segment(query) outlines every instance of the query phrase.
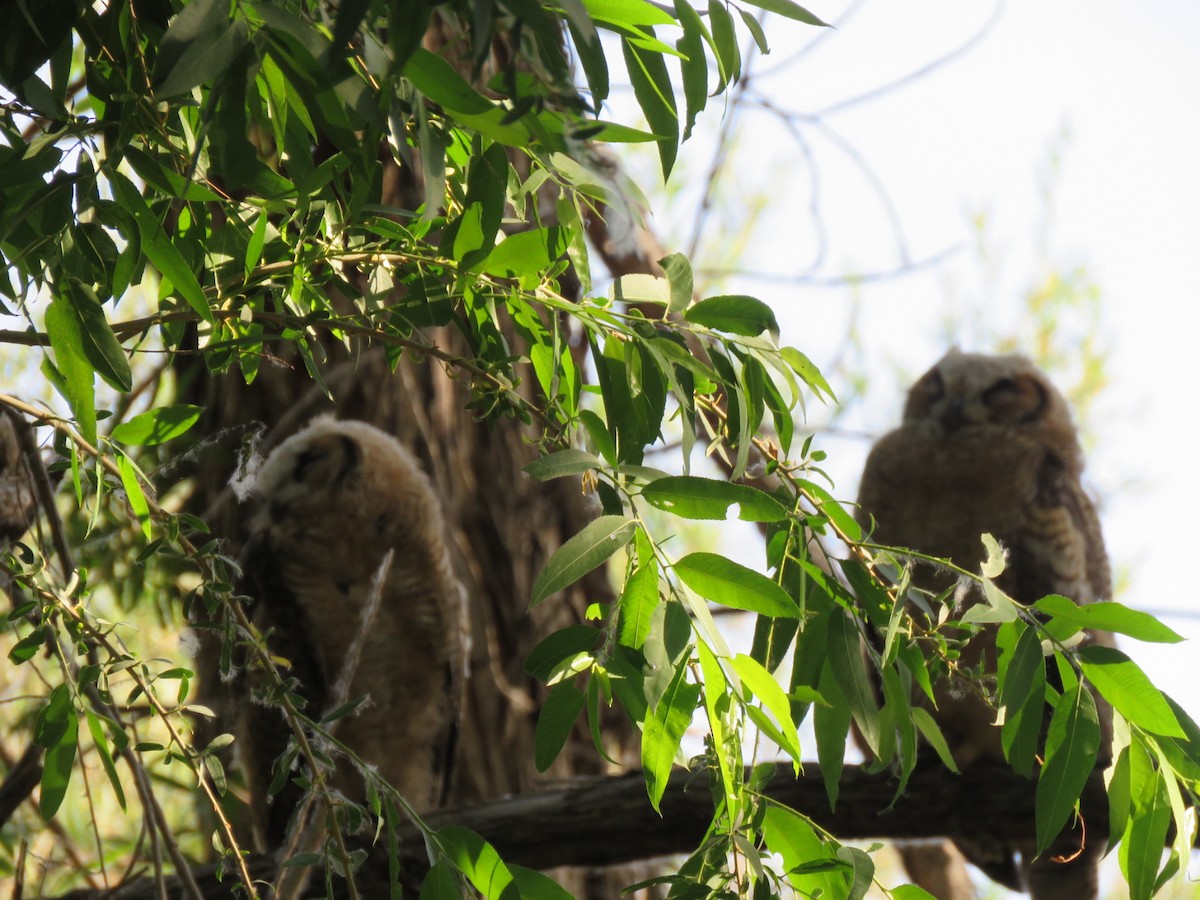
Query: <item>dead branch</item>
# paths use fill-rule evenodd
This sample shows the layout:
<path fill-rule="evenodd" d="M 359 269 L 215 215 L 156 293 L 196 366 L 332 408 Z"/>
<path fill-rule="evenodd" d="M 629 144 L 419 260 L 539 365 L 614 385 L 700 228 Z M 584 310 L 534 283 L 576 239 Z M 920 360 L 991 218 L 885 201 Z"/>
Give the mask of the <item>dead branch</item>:
<path fill-rule="evenodd" d="M 506 862 L 545 870 L 565 865 L 595 867 L 688 853 L 701 842 L 713 815 L 707 773 L 678 770 L 672 775 L 661 804 L 661 817 L 649 805 L 642 773 L 574 780 L 560 788 L 476 806 L 436 811 L 426 818 L 434 829 L 453 823 L 473 830 L 491 843 Z M 897 786 L 894 774 L 866 772 L 862 767 L 848 766 L 842 775 L 837 808 L 831 811 L 820 771 L 814 763 L 795 779 L 789 766 L 781 764 L 765 793 L 769 798 L 807 814 L 815 824 L 842 839 L 962 837 L 1015 839 L 1032 837 L 1034 830 L 1034 784 L 1003 766 L 977 765 L 959 777 L 950 774 L 936 762 L 917 767 L 904 794 L 891 806 Z M 415 827 L 398 833 L 402 884 L 417 886 L 429 866 L 425 845 Z M 358 874 L 357 887 L 364 896 L 386 896 L 389 867 L 385 846 L 376 846 Z M 1107 833 L 1107 805 L 1099 772 L 1090 780 L 1081 805 L 1089 836 Z M 235 897 L 237 879 L 218 880 L 213 866 L 193 870 L 205 898 Z M 102 896 L 118 900 L 140 900 L 154 896 L 153 880 L 139 879 Z M 276 867 L 268 857 L 249 858 L 248 867 L 255 878 L 271 878 Z M 65 896 L 71 900 L 100 900 L 98 891 L 78 891 Z"/>

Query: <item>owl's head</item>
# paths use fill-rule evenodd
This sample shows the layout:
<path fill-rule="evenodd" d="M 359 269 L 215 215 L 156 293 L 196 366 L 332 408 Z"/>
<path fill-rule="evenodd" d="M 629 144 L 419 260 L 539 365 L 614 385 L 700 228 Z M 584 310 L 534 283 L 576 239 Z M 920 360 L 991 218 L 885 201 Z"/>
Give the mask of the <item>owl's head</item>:
<path fill-rule="evenodd" d="M 1021 355 L 990 355 L 965 353 L 953 348 L 915 383 L 908 395 L 904 416 L 905 423 L 931 429 L 946 438 L 961 434 L 986 434 L 989 429 L 1001 429 L 1004 434 L 1022 433 L 1048 442 L 1076 444 L 1075 433 L 1067 403 L 1061 394 L 1029 359 Z"/>
<path fill-rule="evenodd" d="M 310 528 L 347 528 L 368 527 L 374 537 L 390 536 L 405 531 L 407 518 L 436 506 L 429 483 L 413 455 L 395 437 L 364 421 L 340 420 L 324 414 L 281 443 L 262 464 L 251 490 L 261 504 L 253 527 L 262 528 L 270 524 Z"/>

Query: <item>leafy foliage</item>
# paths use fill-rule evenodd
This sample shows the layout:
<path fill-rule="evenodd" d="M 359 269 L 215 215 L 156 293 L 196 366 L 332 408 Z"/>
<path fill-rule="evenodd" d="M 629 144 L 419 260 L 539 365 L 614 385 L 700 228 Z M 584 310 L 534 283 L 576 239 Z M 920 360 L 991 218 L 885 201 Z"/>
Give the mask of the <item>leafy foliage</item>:
<path fill-rule="evenodd" d="M 1175 640 L 1163 625 L 1113 603 L 1082 610 L 1060 597 L 1024 607 L 995 588 L 996 566 L 971 574 L 987 600 L 958 617 L 951 602 L 908 588 L 903 550 L 874 546 L 822 480 L 819 452 L 792 446 L 793 416 L 806 397 L 833 400 L 828 383 L 801 350 L 781 345 L 774 312 L 752 296 L 693 298 L 691 265 L 678 253 L 661 260 L 664 276 L 625 276 L 605 298 L 591 290 L 585 230 L 596 219 L 629 220 L 637 204 L 596 150 L 596 142 L 655 141 L 665 177 L 705 103 L 739 79 L 739 21 L 759 46 L 767 37 L 750 10 L 712 0 L 705 10 L 633 0 L 570 0 L 554 7 L 526 0 L 462 3 L 195 0 L 181 5 L 123 0 L 102 5 L 57 2 L 55 17 L 13 16 L 0 67 L 9 97 L 0 114 L 2 294 L 29 323 L 4 339 L 42 349 L 41 367 L 70 412 L 54 415 L 4 395 L 0 401 L 55 426 L 75 506 L 69 519 L 78 534 L 102 535 L 152 572 L 191 574 L 193 601 L 227 613 L 231 631 L 256 646 L 275 679 L 273 696 L 300 736 L 308 726 L 233 595 L 229 565 L 200 519 L 171 512 L 146 474 L 161 444 L 188 432 L 199 410 L 164 400 L 135 416 L 124 399 L 105 410 L 104 390 L 126 397 L 155 352 L 199 352 L 213 371 L 237 370 L 248 384 L 279 343 L 291 346 L 320 386 L 325 340 L 433 357 L 469 388 L 479 417 L 515 417 L 537 428 L 542 455 L 526 469 L 537 480 L 581 476 L 597 493 L 604 513 L 557 549 L 534 586 L 530 604 L 553 603 L 555 594 L 606 562 L 623 575 L 619 599 L 596 623 L 550 634 L 528 659 L 526 671 L 553 686 L 536 725 L 536 766 L 548 768 L 583 710 L 615 703 L 639 726 L 648 800 L 656 809 L 695 716 L 707 729 L 699 764 L 711 773 L 714 816 L 706 840 L 669 880 L 677 896 L 771 896 L 787 887 L 811 896 L 862 897 L 874 879 L 873 859 L 764 797 L 754 735 L 765 735 L 798 767 L 804 754 L 798 727 L 812 714 L 817 750 L 832 804 L 852 721 L 879 761 L 908 778 L 921 737 L 951 763 L 933 718 L 915 703 L 980 627 L 998 627 L 999 672 L 978 682 L 1004 714 L 1004 751 L 1017 771 L 1037 773 L 1038 842 L 1045 847 L 1070 816 L 1099 749 L 1094 688 L 1118 711 L 1111 793 L 1113 832 L 1133 896 L 1146 897 L 1186 857 L 1200 729 L 1117 650 L 1067 647 L 1081 627 L 1104 628 L 1144 640 Z M 45 752 L 41 813 L 59 815 L 83 739 L 90 739 L 122 808 L 126 801 L 115 759 L 129 765 L 144 805 L 150 803 L 144 756 L 182 767 L 216 810 L 227 783 L 217 752 L 228 736 L 199 749 L 186 736 L 190 671 L 134 652 L 81 573 L 47 564 L 49 549 L 17 547 L 4 566 L 29 599 L 10 612 L 12 667 L 39 665 L 48 685 L 31 730 Z M 426 834 L 434 863 L 421 896 L 561 896 L 545 876 L 505 864 L 481 838 L 453 827 Z M 768 557 L 760 571 L 707 552 L 674 553 L 647 510 L 686 520 L 740 519 L 764 526 Z M 617 45 L 650 131 L 599 119 Z M 752 652 L 730 650 L 709 604 L 755 614 Z M 397 166 L 420 186 L 414 210 L 380 204 L 383 166 Z M 391 829 L 407 806 L 385 784 L 373 782 L 368 814 Z M 680 436 L 682 476 L 645 465 L 669 433 Z M 255 889 L 226 823 L 213 840 L 252 895 Z M 728 480 L 690 474 L 696 443 L 723 462 Z M 791 0 L 747 4 L 813 26 L 822 22 Z M 331 839 L 320 854 L 332 871 L 351 873 L 358 858 Z M 868 626 L 884 638 L 871 655 L 880 690 L 860 662 L 860 636 Z M 437 343 L 443 326 L 463 334 L 472 353 L 456 357 Z M 1063 690 L 1046 683 L 1043 651 L 1057 659 Z M 1171 821 L 1181 835 L 1164 867 L 1159 856 Z M 153 718 L 160 736 L 140 740 L 135 722 Z M 131 316 L 138 287 L 149 296 L 149 314 Z M 845 559 L 829 559 L 814 536 L 845 549 Z M 328 767 L 300 740 L 312 773 Z M 583 283 L 578 296 L 563 289 L 568 270 Z M 422 43 L 432 24 L 448 39 Z"/>

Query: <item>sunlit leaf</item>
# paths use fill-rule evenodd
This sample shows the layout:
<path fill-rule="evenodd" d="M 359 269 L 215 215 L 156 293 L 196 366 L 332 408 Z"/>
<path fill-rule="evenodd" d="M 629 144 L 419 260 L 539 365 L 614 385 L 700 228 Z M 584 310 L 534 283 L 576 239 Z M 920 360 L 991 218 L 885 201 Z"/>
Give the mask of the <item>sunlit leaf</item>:
<path fill-rule="evenodd" d="M 532 593 L 531 606 L 536 605 L 551 595 L 568 586 L 603 563 L 619 549 L 629 542 L 634 533 L 635 523 L 621 516 L 610 515 L 598 517 L 560 547 L 550 559 L 535 581 Z"/>
<path fill-rule="evenodd" d="M 1078 605 L 1068 598 L 1058 595 L 1048 595 L 1033 605 L 1040 612 L 1090 629 L 1120 633 L 1146 642 L 1176 643 L 1185 639 L 1150 614 L 1129 608 L 1117 602 L 1107 601 Z"/>
<path fill-rule="evenodd" d="M 1174 737 L 1185 737 L 1184 732 L 1163 696 L 1140 668 L 1124 653 L 1114 648 L 1093 645 L 1082 647 L 1077 654 L 1084 675 L 1109 702 L 1129 721 L 1153 733 Z"/>
<path fill-rule="evenodd" d="M 712 553 L 699 552 L 690 554 L 676 562 L 673 570 L 684 583 L 702 597 L 727 607 L 747 610 L 770 616 L 797 617 L 800 610 L 790 596 L 774 581 L 733 561 Z"/>
<path fill-rule="evenodd" d="M 750 5 L 797 21 L 816 26 L 824 26 L 828 28 L 828 24 L 806 9 L 790 0 L 746 0 Z"/>
<path fill-rule="evenodd" d="M 112 439 L 128 445 L 153 446 L 171 440 L 187 432 L 195 423 L 203 411 L 202 407 L 186 404 L 155 408 L 135 416 L 113 428 Z"/>
<path fill-rule="evenodd" d="M 787 517 L 787 510 L 773 497 L 753 487 L 712 479 L 693 476 L 670 476 L 650 483 L 642 491 L 641 497 L 657 508 L 685 518 L 707 520 L 724 520 L 729 517 L 730 507 L 737 506 L 737 519 L 754 522 L 779 522 Z"/>
<path fill-rule="evenodd" d="M 491 845 L 478 835 L 460 826 L 450 825 L 439 829 L 433 837 L 442 847 L 452 863 L 487 900 L 509 900 L 506 890 L 513 881 L 513 875 Z"/>
<path fill-rule="evenodd" d="M 792 718 L 789 700 L 783 690 L 770 673 L 756 660 L 744 654 L 738 654 L 730 661 L 746 687 L 754 693 L 778 723 L 780 736 L 778 742 L 783 750 L 798 764 L 801 760 L 801 750 L 796 726 Z"/>

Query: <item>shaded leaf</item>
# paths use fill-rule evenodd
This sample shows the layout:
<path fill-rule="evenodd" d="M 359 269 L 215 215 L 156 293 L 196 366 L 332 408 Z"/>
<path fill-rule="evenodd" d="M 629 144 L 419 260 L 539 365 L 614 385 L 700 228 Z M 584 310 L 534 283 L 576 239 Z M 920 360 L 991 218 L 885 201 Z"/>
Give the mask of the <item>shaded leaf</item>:
<path fill-rule="evenodd" d="M 565 681 L 554 686 L 543 704 L 538 717 L 535 732 L 535 766 L 539 772 L 545 772 L 558 756 L 570 735 L 574 723 L 585 703 L 585 696 L 573 683 Z"/>
<path fill-rule="evenodd" d="M 600 460 L 594 455 L 578 449 L 568 448 L 540 457 L 524 466 L 522 470 L 531 477 L 539 481 L 546 481 L 561 477 L 580 474 L 600 467 Z"/>
<path fill-rule="evenodd" d="M 42 816 L 47 820 L 53 818 L 63 801 L 70 779 L 77 748 L 78 734 L 78 717 L 72 700 L 69 686 L 61 684 L 53 689 L 45 706 L 39 711 L 34 728 L 34 739 L 44 750 L 39 806 Z"/>
<path fill-rule="evenodd" d="M 780 328 L 774 314 L 768 305 L 753 297 L 741 295 L 725 295 L 710 298 L 697 302 L 684 312 L 684 318 L 689 322 L 724 332 L 746 336 L 755 336 L 767 331 L 777 334 Z"/>
<path fill-rule="evenodd" d="M 653 711 L 645 720 L 641 746 L 641 757 L 650 801 L 656 811 L 660 811 L 660 804 L 673 764 L 684 734 L 689 726 L 701 692 L 701 686 L 687 681 L 687 667 L 680 664 L 671 683 Z"/>
<path fill-rule="evenodd" d="M 1038 779 L 1035 802 L 1036 813 L 1037 853 L 1042 853 L 1065 826 L 1095 764 L 1100 742 L 1100 730 L 1095 702 L 1085 686 L 1078 684 L 1064 692 L 1057 703 L 1046 737 L 1045 762 Z"/>
<path fill-rule="evenodd" d="M 548 680 L 556 667 L 563 661 L 584 652 L 589 652 L 595 648 L 599 633 L 592 625 L 579 624 L 566 627 L 548 636 L 538 643 L 525 660 L 523 668 L 526 674 L 543 682 Z"/>

